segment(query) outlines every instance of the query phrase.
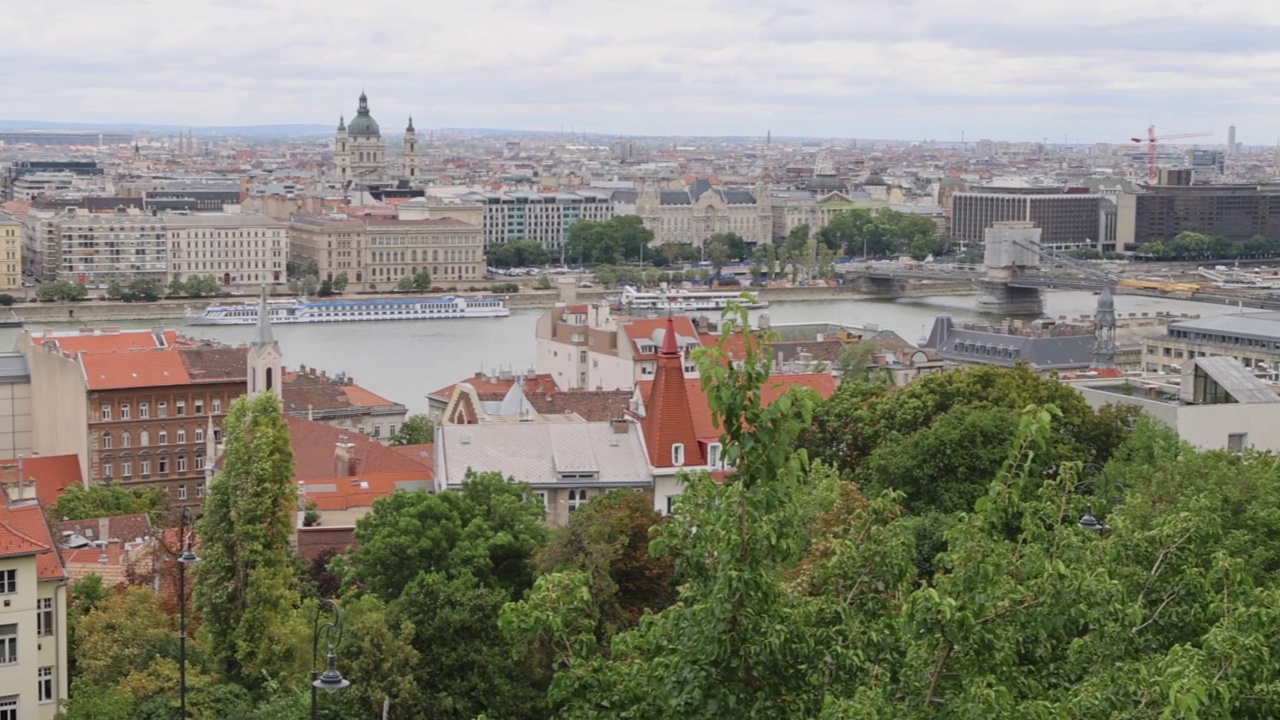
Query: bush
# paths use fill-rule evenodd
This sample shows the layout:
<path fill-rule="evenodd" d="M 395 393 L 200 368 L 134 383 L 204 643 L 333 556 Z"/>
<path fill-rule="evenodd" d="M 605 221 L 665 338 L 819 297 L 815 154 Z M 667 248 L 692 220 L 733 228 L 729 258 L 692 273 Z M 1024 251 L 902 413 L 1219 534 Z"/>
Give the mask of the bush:
<path fill-rule="evenodd" d="M 490 292 L 502 294 L 503 293 L 518 293 L 521 287 L 515 283 L 499 283 L 491 286 L 490 288 Z"/>
<path fill-rule="evenodd" d="M 0 294 L 0 306 L 6 307 L 11 306 L 15 302 L 15 298 L 11 295 L 7 294 Z"/>

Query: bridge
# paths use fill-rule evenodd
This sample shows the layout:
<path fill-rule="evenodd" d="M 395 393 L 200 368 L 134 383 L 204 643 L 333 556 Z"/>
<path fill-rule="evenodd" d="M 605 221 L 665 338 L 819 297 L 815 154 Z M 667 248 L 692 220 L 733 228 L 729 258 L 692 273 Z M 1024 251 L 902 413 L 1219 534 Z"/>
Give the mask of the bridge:
<path fill-rule="evenodd" d="M 889 261 L 842 264 L 847 279 L 860 285 L 860 290 L 869 294 L 901 295 L 912 280 L 967 281 L 978 287 L 982 294 L 977 304 L 979 311 L 1005 315 L 1030 315 L 1043 313 L 1042 288 L 1056 288 L 1097 290 L 1105 285 L 1114 287 L 1121 276 L 1084 263 L 1039 245 L 1040 230 L 1033 227 L 997 227 L 987 230 L 982 264 L 949 264 L 893 262 Z M 1083 275 L 1046 274 L 1041 265 L 1047 262 L 1050 266 L 1062 265 Z"/>

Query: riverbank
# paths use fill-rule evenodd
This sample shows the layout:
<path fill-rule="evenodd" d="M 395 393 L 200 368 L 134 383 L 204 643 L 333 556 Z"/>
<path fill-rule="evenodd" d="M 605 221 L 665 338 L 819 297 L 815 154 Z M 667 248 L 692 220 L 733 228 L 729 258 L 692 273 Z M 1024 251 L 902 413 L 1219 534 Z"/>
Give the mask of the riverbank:
<path fill-rule="evenodd" d="M 12 309 L 28 326 L 55 323 L 107 323 L 125 321 L 171 320 L 181 318 L 188 309 L 201 310 L 210 305 L 223 302 L 244 302 L 250 298 L 211 300 L 161 300 L 153 302 L 88 301 L 78 302 L 22 303 L 14 305 Z M 615 289 L 574 287 L 561 290 L 535 290 L 527 289 L 505 296 L 507 307 L 513 310 L 551 308 L 558 302 L 598 302 L 618 293 Z M 771 302 L 807 302 L 874 299 L 878 296 L 857 292 L 854 286 L 770 287 L 755 289 L 761 299 Z M 958 295 L 974 293 L 975 289 L 968 283 L 927 282 L 911 284 L 900 296 L 915 297 L 938 295 Z M 397 296 L 360 295 L 362 299 Z"/>

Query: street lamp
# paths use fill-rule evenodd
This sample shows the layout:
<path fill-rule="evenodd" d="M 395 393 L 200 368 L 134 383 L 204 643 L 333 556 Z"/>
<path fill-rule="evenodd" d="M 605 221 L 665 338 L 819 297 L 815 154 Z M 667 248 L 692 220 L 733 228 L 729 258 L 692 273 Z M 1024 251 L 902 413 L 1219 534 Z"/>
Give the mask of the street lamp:
<path fill-rule="evenodd" d="M 1077 523 L 1079 528 L 1098 534 L 1105 532 L 1111 528 L 1093 515 L 1091 501 L 1087 506 L 1085 512 Z M 1074 491 L 1079 492 L 1094 487 L 1097 483 L 1098 476 L 1106 480 L 1105 469 L 1096 463 L 1086 463 L 1082 468 L 1091 471 L 1093 478 L 1077 482 L 1073 487 Z M 1119 489 L 1119 493 L 1122 497 L 1126 489 L 1122 483 L 1116 482 L 1113 486 Z M 1112 483 L 1107 483 L 1104 487 L 1110 487 Z"/>
<path fill-rule="evenodd" d="M 189 506 L 183 506 L 179 526 L 179 544 L 183 548 L 177 559 L 179 566 L 178 591 L 180 610 L 180 718 L 186 720 L 186 640 L 185 629 L 186 611 L 185 576 L 186 566 L 198 562 L 200 558 L 193 552 L 193 535 L 194 513 Z"/>
<path fill-rule="evenodd" d="M 336 667 L 336 659 L 335 648 L 341 643 L 342 629 L 341 612 L 334 600 L 324 599 L 318 608 L 313 633 L 313 658 L 311 676 L 311 719 L 318 720 L 318 689 L 334 692 L 348 687 L 351 683 L 343 677 Z M 326 667 L 322 674 L 317 668 L 319 641 L 323 632 L 328 650 Z M 321 618 L 327 610 L 332 612 L 333 620 L 321 624 Z"/>

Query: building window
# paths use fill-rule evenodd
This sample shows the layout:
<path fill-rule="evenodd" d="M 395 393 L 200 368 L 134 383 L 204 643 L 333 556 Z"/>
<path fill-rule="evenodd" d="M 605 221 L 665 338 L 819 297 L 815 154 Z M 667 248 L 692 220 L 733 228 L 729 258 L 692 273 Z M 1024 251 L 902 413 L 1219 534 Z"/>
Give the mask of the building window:
<path fill-rule="evenodd" d="M 388 431 L 388 436 L 391 437 L 396 435 L 397 430 L 397 426 L 394 424 L 390 424 Z"/>
<path fill-rule="evenodd" d="M 127 420 L 131 419 L 130 405 L 126 404 L 122 404 L 120 407 L 120 414 L 122 420 Z"/>
<path fill-rule="evenodd" d="M 149 403 L 139 403 L 139 415 L 140 419 L 149 419 Z"/>
<path fill-rule="evenodd" d="M 148 447 L 150 439 L 149 431 L 144 430 L 140 432 L 140 447 Z"/>
<path fill-rule="evenodd" d="M 164 474 L 168 472 L 168 459 L 165 457 L 159 457 L 158 460 L 158 467 L 159 473 Z"/>
<path fill-rule="evenodd" d="M 112 435 L 108 432 L 104 432 L 101 437 L 101 449 L 112 449 Z"/>
<path fill-rule="evenodd" d="M 666 514 L 670 515 L 674 515 L 674 507 L 675 499 L 679 496 L 673 495 L 667 495 L 666 498 Z"/>
<path fill-rule="evenodd" d="M 719 443 L 711 443 L 708 445 L 707 458 L 707 465 L 714 467 L 720 465 L 722 447 Z"/>
<path fill-rule="evenodd" d="M 41 703 L 49 703 L 54 700 L 53 693 L 53 666 L 43 666 L 38 669 L 38 701 Z"/>
<path fill-rule="evenodd" d="M 196 399 L 193 403 L 193 408 L 194 414 L 198 415 L 203 414 L 203 399 Z"/>
<path fill-rule="evenodd" d="M 176 436 L 175 440 L 177 444 L 186 444 L 186 433 L 185 428 L 179 428 L 176 432 Z"/>
<path fill-rule="evenodd" d="M 18 627 L 16 623 L 0 625 L 0 665 L 10 664 L 14 664 L 18 662 Z"/>
<path fill-rule="evenodd" d="M 144 459 L 140 461 L 140 474 L 145 475 L 150 475 L 150 459 Z"/>
<path fill-rule="evenodd" d="M 534 496 L 541 505 L 545 513 L 547 507 L 547 493 L 542 491 L 534 491 Z"/>
<path fill-rule="evenodd" d="M 104 462 L 102 466 L 102 475 L 104 479 L 110 479 L 112 476 L 113 468 L 112 463 L 108 462 Z"/>
<path fill-rule="evenodd" d="M 175 402 L 175 411 L 177 416 L 185 416 L 185 401 L 179 400 Z"/>
<path fill-rule="evenodd" d="M 178 493 L 178 500 L 187 500 L 187 488 L 184 484 L 177 487 Z"/>
<path fill-rule="evenodd" d="M 215 444 L 220 443 L 222 435 L 220 428 L 215 427 L 213 430 L 213 440 Z"/>
<path fill-rule="evenodd" d="M 162 430 L 158 432 L 157 439 L 157 445 L 166 445 L 168 442 L 168 436 L 167 431 Z"/>
<path fill-rule="evenodd" d="M 121 466 L 121 476 L 125 478 L 131 477 L 132 473 L 132 465 L 131 461 L 122 461 Z"/>
<path fill-rule="evenodd" d="M 122 433 L 122 447 L 128 448 L 132 446 L 132 437 L 130 433 L 126 431 Z"/>
<path fill-rule="evenodd" d="M 14 695 L 0 697 L 0 720 L 18 720 L 19 717 L 18 712 L 18 696 Z"/>
<path fill-rule="evenodd" d="M 213 398 L 211 404 L 213 413 L 221 413 L 221 398 Z"/>
<path fill-rule="evenodd" d="M 579 507 L 587 502 L 587 498 L 588 491 L 585 489 L 578 489 L 576 490 L 569 490 L 568 499 L 568 510 L 571 512 L 576 511 Z"/>
<path fill-rule="evenodd" d="M 197 427 L 194 432 L 194 440 L 197 442 L 203 442 L 205 438 L 204 428 L 201 427 Z"/>
<path fill-rule="evenodd" d="M 163 418 L 167 417 L 167 402 L 158 402 L 157 407 L 158 417 Z"/>
<path fill-rule="evenodd" d="M 178 456 L 177 461 L 177 472 L 187 472 L 187 458 L 184 454 L 183 456 Z"/>
<path fill-rule="evenodd" d="M 201 482 L 195 486 L 196 488 L 196 498 L 204 498 L 204 486 Z"/>
<path fill-rule="evenodd" d="M 110 421 L 112 418 L 112 410 L 110 405 L 103 405 L 101 408 L 101 419 L 105 421 Z"/>
<path fill-rule="evenodd" d="M 676 443 L 671 446 L 671 457 L 672 465 L 677 466 L 682 466 L 684 463 L 684 446 L 680 443 Z"/>
<path fill-rule="evenodd" d="M 54 634 L 54 623 L 53 598 L 39 598 L 37 601 L 37 634 L 40 636 L 50 636 Z"/>
<path fill-rule="evenodd" d="M 1227 449 L 1234 451 L 1241 451 L 1248 447 L 1248 437 L 1247 433 L 1234 433 L 1228 434 L 1227 443 Z"/>
<path fill-rule="evenodd" d="M 373 424 L 373 431 L 372 436 L 376 438 L 381 436 L 381 426 L 377 424 Z"/>
<path fill-rule="evenodd" d="M 0 594 L 11 594 L 17 592 L 17 569 L 9 569 L 7 570 L 0 570 Z"/>

